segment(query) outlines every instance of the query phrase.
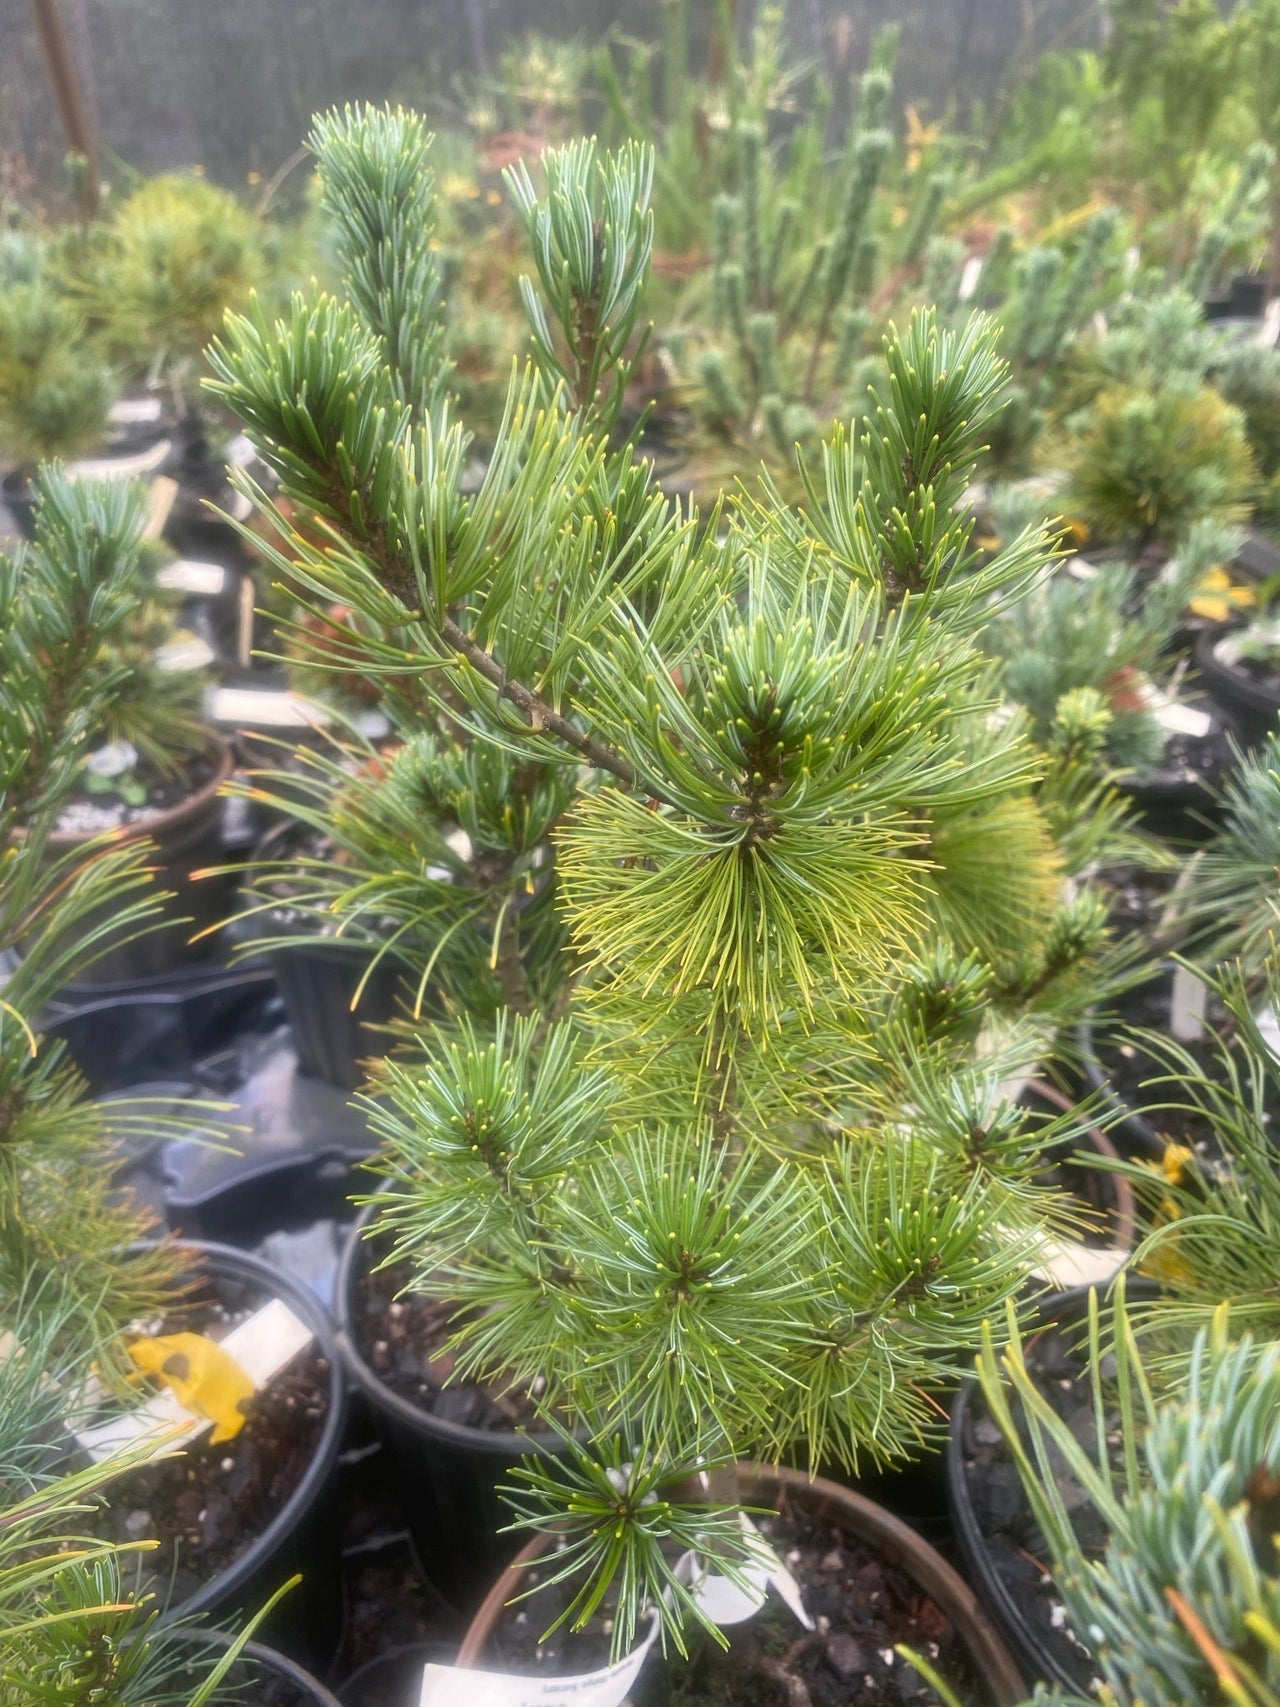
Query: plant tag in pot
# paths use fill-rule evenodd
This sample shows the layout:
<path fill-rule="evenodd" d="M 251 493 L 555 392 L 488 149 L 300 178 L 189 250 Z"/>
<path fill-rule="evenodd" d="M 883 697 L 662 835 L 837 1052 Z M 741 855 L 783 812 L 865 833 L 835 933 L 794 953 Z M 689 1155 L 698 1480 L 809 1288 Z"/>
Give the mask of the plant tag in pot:
<path fill-rule="evenodd" d="M 233 1418 L 242 1400 L 263 1387 L 312 1341 L 313 1332 L 282 1300 L 273 1299 L 231 1330 L 220 1343 L 191 1333 L 137 1342 L 129 1349 L 139 1368 L 169 1383 L 138 1409 L 75 1433 L 76 1442 L 97 1462 L 150 1437 L 155 1442 L 151 1457 L 159 1457 L 213 1429 L 215 1440 L 231 1439 L 239 1429 Z"/>
<path fill-rule="evenodd" d="M 632 1653 L 609 1667 L 577 1676 L 533 1677 L 468 1670 L 431 1664 L 425 1668 L 419 1707 L 549 1707 L 552 1703 L 571 1702 L 577 1707 L 622 1707 L 658 1635 L 661 1622 L 654 1616 L 648 1634 Z M 701 1571 L 692 1553 L 683 1554 L 674 1567 L 710 1618 L 720 1626 L 743 1622 L 757 1614 L 772 1586 L 807 1631 L 815 1628 L 804 1607 L 798 1583 L 744 1512 L 739 1514 L 743 1532 L 751 1539 L 755 1560 L 744 1571 L 749 1589 L 718 1575 Z"/>
<path fill-rule="evenodd" d="M 119 399 L 111 405 L 108 416 L 109 423 L 116 426 L 147 425 L 157 423 L 162 419 L 163 406 L 161 398 L 153 393 L 145 396 Z"/>
<path fill-rule="evenodd" d="M 1253 1018 L 1263 1043 L 1272 1055 L 1280 1060 L 1280 1016 L 1274 1006 L 1266 1005 L 1254 1012 Z"/>
<path fill-rule="evenodd" d="M 227 572 L 221 565 L 186 559 L 178 559 L 159 570 L 155 578 L 158 586 L 166 590 L 192 595 L 215 596 L 222 592 L 226 584 Z"/>
<path fill-rule="evenodd" d="M 289 691 L 220 687 L 209 693 L 207 700 L 208 712 L 213 721 L 221 725 L 251 729 L 301 729 L 321 727 L 330 720 L 323 708 Z"/>
<path fill-rule="evenodd" d="M 960 301 L 968 301 L 973 295 L 977 287 L 983 268 L 983 257 L 971 254 L 966 260 L 962 271 L 957 295 Z"/>
<path fill-rule="evenodd" d="M 157 668 L 167 673 L 174 673 L 208 668 L 214 662 L 214 654 L 208 643 L 196 635 L 180 633 L 172 640 L 156 649 L 153 659 Z"/>
<path fill-rule="evenodd" d="M 1146 684 L 1143 695 L 1146 704 L 1162 728 L 1172 733 L 1181 734 L 1197 740 L 1203 739 L 1211 733 L 1213 725 L 1209 714 L 1195 707 L 1173 700 L 1150 684 Z"/>
<path fill-rule="evenodd" d="M 1172 991 L 1171 1030 L 1173 1037 L 1181 1043 L 1198 1043 L 1205 1034 L 1205 1015 L 1208 990 L 1204 982 L 1187 968 L 1180 965 L 1174 971 Z"/>

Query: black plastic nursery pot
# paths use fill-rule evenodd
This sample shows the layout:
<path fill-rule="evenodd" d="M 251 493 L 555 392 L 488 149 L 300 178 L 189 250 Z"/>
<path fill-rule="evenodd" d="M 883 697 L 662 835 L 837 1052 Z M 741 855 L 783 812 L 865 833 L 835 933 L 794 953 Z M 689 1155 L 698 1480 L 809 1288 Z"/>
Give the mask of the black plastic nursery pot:
<path fill-rule="evenodd" d="M 274 1233 L 300 1230 L 322 1220 L 353 1221 L 356 1215 L 350 1199 L 355 1174 L 369 1154 L 333 1145 L 317 1151 L 288 1152 L 253 1163 L 203 1191 L 172 1190 L 166 1196 L 166 1212 L 171 1231 L 186 1239 L 232 1245 L 239 1249 L 251 1249 Z"/>
<path fill-rule="evenodd" d="M 423 1670 L 428 1663 L 451 1664 L 456 1650 L 451 1646 L 437 1642 L 422 1642 L 399 1647 L 361 1666 L 341 1683 L 337 1694 L 342 1707 L 415 1707 L 420 1695 Z"/>
<path fill-rule="evenodd" d="M 403 982 L 397 966 L 387 960 L 368 970 L 373 951 L 363 945 L 336 940 L 323 943 L 301 942 L 295 947 L 272 949 L 268 956 L 291 1029 L 299 1070 L 344 1090 L 354 1090 L 365 1080 L 365 1062 L 385 1054 L 385 1046 L 375 1028 L 386 1023 L 396 1011 L 396 999 Z"/>
<path fill-rule="evenodd" d="M 166 537 L 183 556 L 209 560 L 240 570 L 249 568 L 249 555 L 237 528 L 219 512 L 231 512 L 237 496 L 228 483 L 226 461 L 212 449 L 202 422 L 190 416 L 175 433 L 175 451 L 165 471 L 177 481 L 179 489 L 165 526 Z"/>
<path fill-rule="evenodd" d="M 343 1707 L 342 1703 L 312 1674 L 287 1656 L 256 1642 L 248 1642 L 242 1649 L 235 1663 L 219 1687 L 215 1699 L 223 1707 Z M 224 1649 L 230 1644 L 227 1636 L 212 1631 L 192 1630 L 184 1633 L 184 1642 L 194 1646 Z"/>
<path fill-rule="evenodd" d="M 35 537 L 35 502 L 33 490 L 25 471 L 13 468 L 0 479 L 0 501 L 10 514 L 22 537 L 29 540 Z"/>
<path fill-rule="evenodd" d="M 301 1471 L 291 1488 L 278 1487 L 279 1466 L 265 1465 L 272 1514 L 229 1560 L 213 1569 L 193 1591 L 180 1588 L 181 1551 L 174 1549 L 173 1597 L 164 1614 L 168 1620 L 202 1617 L 220 1621 L 253 1615 L 293 1575 L 302 1579 L 272 1611 L 261 1631 L 270 1644 L 320 1670 L 327 1668 L 339 1639 L 342 1611 L 341 1565 L 329 1498 L 346 1418 L 346 1383 L 332 1323 L 322 1305 L 306 1287 L 248 1253 L 213 1243 L 181 1242 L 184 1278 L 193 1296 L 202 1285 L 226 1309 L 254 1308 L 278 1298 L 312 1331 L 316 1381 L 322 1384 L 323 1411 Z M 218 1467 L 233 1495 L 257 1466 L 244 1455 L 262 1449 L 242 1436 L 208 1452 L 221 1454 Z M 147 1467 L 130 1475 L 111 1497 L 120 1501 L 154 1497 L 154 1490 L 134 1480 L 150 1473 Z M 206 1509 L 191 1518 L 207 1535 Z M 196 1450 L 171 1462 L 180 1467 L 195 1457 Z"/>
<path fill-rule="evenodd" d="M 791 1469 L 744 1462 L 737 1467 L 742 1502 L 754 1511 L 791 1505 L 892 1560 L 951 1625 L 985 1699 L 995 1707 L 1010 1707 L 1025 1700 L 1028 1693 L 1016 1662 L 974 1592 L 939 1554 L 906 1524 L 849 1487 Z M 481 1670 L 494 1663 L 488 1649 L 509 1602 L 530 1587 L 524 1566 L 542 1556 L 554 1543 L 553 1536 L 539 1535 L 529 1542 L 493 1585 L 476 1614 L 458 1653 L 458 1667 Z"/>
<path fill-rule="evenodd" d="M 1239 629 L 1218 627 L 1203 631 L 1196 642 L 1195 660 L 1201 675 L 1216 695 L 1230 710 L 1242 738 L 1251 745 L 1260 745 L 1275 728 L 1280 710 L 1280 673 L 1265 672 L 1251 673 L 1239 660 L 1234 647 Z"/>
<path fill-rule="evenodd" d="M 376 1371 L 360 1338 L 358 1288 L 365 1273 L 376 1261 L 376 1250 L 365 1235 L 375 1210 L 367 1207 L 356 1222 L 347 1243 L 339 1273 L 336 1300 L 338 1340 L 350 1379 L 371 1405 L 378 1434 L 394 1466 L 406 1521 L 426 1578 L 451 1608 L 469 1614 L 499 1571 L 514 1554 L 518 1543 L 500 1532 L 511 1520 L 510 1510 L 497 1495 L 497 1487 L 515 1465 L 532 1454 L 560 1451 L 560 1439 L 550 1432 L 528 1433 L 476 1427 L 436 1415 L 401 1396 Z"/>
<path fill-rule="evenodd" d="M 1233 320 L 1260 320 L 1264 314 L 1266 299 L 1266 279 L 1256 274 L 1237 274 L 1232 277 L 1227 294 L 1221 298 L 1206 299 L 1203 305 L 1205 319 L 1210 321 Z"/>
<path fill-rule="evenodd" d="M 952 1406 L 946 1457 L 948 1492 L 956 1543 L 969 1581 L 1024 1675 L 1087 1697 L 1094 1674 L 1087 1653 L 1069 1633 L 1044 1560 L 1011 1536 L 1031 1524 L 1030 1511 L 1012 1462 L 997 1464 L 1002 1474 L 998 1486 L 978 1495 L 973 1471 L 981 1453 L 999 1445 L 1000 1431 L 985 1414 L 979 1382 L 972 1376 L 959 1387 Z M 1058 1326 L 1075 1329 L 1087 1320 L 1090 1287 L 1049 1296 L 1040 1304 L 1040 1335 Z M 1129 1300 L 1156 1297 L 1160 1289 L 1152 1282 L 1134 1279 L 1126 1286 Z M 1046 1381 L 1051 1399 L 1073 1383 L 1058 1376 Z M 1032 1356 L 1030 1338 L 1025 1353 Z"/>
<path fill-rule="evenodd" d="M 1236 720 L 1227 706 L 1220 706 L 1204 695 L 1196 695 L 1194 708 L 1204 711 L 1212 721 L 1209 735 L 1202 741 L 1181 742 L 1174 736 L 1175 753 L 1173 761 L 1150 771 L 1122 776 L 1116 786 L 1128 799 L 1144 829 L 1175 842 L 1202 842 L 1211 834 L 1220 808 L 1220 786 L 1234 767 L 1238 757 Z"/>
<path fill-rule="evenodd" d="M 1110 1171 L 1105 1164 L 1118 1158 L 1116 1147 L 1101 1128 L 1094 1124 L 1083 1133 L 1078 1152 L 1061 1147 L 1052 1159 L 1059 1186 L 1078 1199 L 1089 1218 L 1089 1225 L 1075 1241 L 1062 1241 L 1041 1273 L 1049 1283 L 1062 1288 L 1079 1282 L 1098 1283 L 1111 1278 L 1127 1261 L 1134 1246 L 1135 1204 L 1131 1183 L 1122 1175 Z M 1041 1080 L 1029 1081 L 1023 1099 L 1062 1114 L 1072 1111 L 1073 1102 L 1053 1085 Z"/>
<path fill-rule="evenodd" d="M 251 929 L 263 939 L 279 939 L 297 931 L 298 941 L 264 950 L 273 971 L 291 1030 L 300 1071 L 344 1090 L 356 1089 L 365 1079 L 365 1063 L 386 1053 L 385 1041 L 376 1029 L 392 1018 L 405 981 L 398 963 L 385 956 L 370 970 L 376 949 L 368 944 L 337 937 L 319 941 L 309 939 L 309 921 L 292 922 L 286 896 L 282 895 L 280 908 L 253 913 Z M 293 824 L 287 820 L 266 833 L 253 855 L 256 861 L 279 861 L 287 856 Z"/>
<path fill-rule="evenodd" d="M 211 746 L 212 773 L 200 787 L 172 807 L 145 816 L 125 827 L 122 839 L 148 839 L 156 846 L 155 880 L 158 887 L 174 892 L 164 907 L 165 924 L 112 948 L 86 969 L 85 980 L 96 986 L 126 984 L 165 977 L 209 959 L 214 945 L 209 935 L 198 936 L 226 918 L 234 877 L 196 880 L 196 874 L 221 862 L 223 803 L 220 791 L 232 772 L 233 758 L 229 745 L 215 737 Z M 50 849 L 56 856 L 88 844 L 92 836 L 62 831 L 49 838 Z"/>
<path fill-rule="evenodd" d="M 1087 1088 L 1099 1094 L 1114 1118 L 1110 1128 L 1123 1152 L 1159 1162 L 1172 1142 L 1199 1150 L 1207 1161 L 1214 1159 L 1205 1124 L 1191 1111 L 1177 1106 L 1183 1101 L 1176 1083 L 1165 1082 L 1170 1069 L 1145 1054 L 1137 1040 L 1111 1046 L 1099 1035 L 1097 1014 L 1084 1017 L 1077 1031 L 1077 1055 Z M 1171 1036 L 1176 969 L 1165 965 L 1157 975 L 1125 993 L 1126 1011 L 1117 1017 L 1117 1029 L 1126 1024 L 1164 1036 Z M 1220 1071 L 1211 1014 L 1202 1040 L 1182 1043 L 1211 1078 Z"/>
<path fill-rule="evenodd" d="M 1126 1153 L 1158 1162 L 1164 1153 L 1167 1144 L 1150 1118 L 1134 1109 L 1119 1095 L 1097 1052 L 1096 1015 L 1084 1016 L 1077 1029 L 1076 1040 L 1081 1075 L 1088 1090 L 1100 1096 L 1111 1119 L 1110 1129 Z M 1162 981 L 1154 980 L 1142 986 L 1142 990 L 1154 990 Z M 1171 974 L 1161 975 L 1167 980 Z"/>
<path fill-rule="evenodd" d="M 59 998 L 40 1028 L 44 1035 L 61 1037 L 93 1095 L 105 1096 L 146 1083 L 181 1083 L 196 1087 L 209 1062 L 232 1052 L 238 1039 L 270 1022 L 279 1005 L 272 973 L 265 966 L 229 970 L 221 965 L 190 969 L 186 977 L 77 985 Z"/>

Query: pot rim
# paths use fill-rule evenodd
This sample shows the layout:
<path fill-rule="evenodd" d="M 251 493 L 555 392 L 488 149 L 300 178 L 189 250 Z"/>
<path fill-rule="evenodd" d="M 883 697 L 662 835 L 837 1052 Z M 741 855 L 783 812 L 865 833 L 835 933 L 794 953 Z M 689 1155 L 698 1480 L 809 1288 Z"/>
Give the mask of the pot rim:
<path fill-rule="evenodd" d="M 344 1368 L 331 1318 L 319 1298 L 294 1277 L 249 1252 L 213 1241 L 174 1239 L 167 1242 L 180 1253 L 192 1253 L 196 1260 L 190 1267 L 202 1264 L 212 1279 L 222 1270 L 256 1282 L 271 1296 L 279 1297 L 312 1328 L 317 1347 L 328 1361 L 328 1407 L 320 1435 L 302 1477 L 282 1507 L 230 1565 L 210 1578 L 187 1599 L 170 1604 L 163 1616 L 164 1623 L 220 1609 L 261 1569 L 265 1561 L 297 1528 L 319 1496 L 332 1471 L 342 1443 L 346 1419 L 346 1388 Z"/>
<path fill-rule="evenodd" d="M 1223 688 L 1252 713 L 1273 719 L 1280 706 L 1280 697 L 1268 691 L 1239 668 L 1238 664 L 1220 654 L 1219 643 L 1242 630 L 1242 623 L 1229 621 L 1202 630 L 1195 641 L 1194 658 L 1203 679 L 1212 686 Z"/>
<path fill-rule="evenodd" d="M 987 1541 L 974 1510 L 962 1441 L 964 1423 L 979 1383 L 973 1373 L 963 1380 L 953 1398 L 944 1458 L 948 1501 L 959 1550 L 970 1572 L 981 1578 L 981 1595 L 993 1611 L 1018 1658 L 1053 1684 L 1079 1694 L 1079 1685 L 1047 1652 L 1041 1651 L 1019 1606 L 998 1574 L 990 1565 Z M 1104 1285 L 1079 1287 L 1049 1295 L 1037 1304 L 1038 1331 L 1057 1324 L 1067 1325 L 1087 1314 L 1089 1294 L 1096 1291 L 1105 1299 L 1113 1282 Z M 1126 1293 L 1128 1297 L 1155 1296 L 1162 1290 L 1156 1283 L 1134 1275 L 1127 1280 Z"/>
<path fill-rule="evenodd" d="M 1136 1205 L 1132 1186 L 1126 1175 L 1108 1172 L 1106 1176 L 1111 1182 L 1115 1194 L 1114 1215 L 1114 1237 L 1109 1248 L 1124 1252 L 1124 1258 L 1119 1266 L 1123 1267 L 1134 1248 L 1136 1221 Z M 1039 1078 L 1028 1080 L 1026 1089 L 1065 1114 L 1077 1105 L 1055 1086 Z M 1099 1127 L 1090 1124 L 1087 1134 L 1089 1142 L 1104 1157 L 1110 1160 L 1120 1160 L 1119 1152 L 1107 1134 Z"/>
<path fill-rule="evenodd" d="M 1095 1041 L 1098 1009 L 1090 1009 L 1081 1017 L 1076 1030 L 1076 1043 L 1086 1082 L 1093 1091 L 1102 1093 L 1112 1111 L 1119 1110 L 1124 1117 L 1116 1124 L 1129 1135 L 1137 1149 L 1148 1159 L 1158 1161 L 1163 1157 L 1166 1146 L 1153 1122 L 1123 1099 L 1113 1084 L 1098 1053 Z M 1164 986 L 1176 970 L 1176 963 L 1162 960 L 1153 976 L 1133 987 Z"/>
<path fill-rule="evenodd" d="M 208 738 L 204 751 L 215 756 L 215 770 L 213 776 L 197 790 L 170 806 L 108 833 L 113 842 L 124 842 L 153 837 L 179 827 L 199 814 L 214 798 L 229 778 L 234 767 L 234 756 L 230 743 L 213 729 L 207 729 Z M 103 832 L 53 831 L 48 838 L 48 846 L 59 849 L 69 849 L 103 839 Z"/>
<path fill-rule="evenodd" d="M 939 1604 L 951 1621 L 969 1657 L 999 1707 L 1014 1707 L 1027 1699 L 1027 1691 L 1012 1656 L 972 1590 L 947 1561 L 907 1523 L 865 1496 L 830 1479 L 785 1467 L 744 1460 L 737 1466 L 745 1497 L 772 1487 L 788 1492 L 810 1508 L 836 1507 L 837 1519 L 853 1534 L 880 1547 L 896 1548 L 909 1575 Z M 532 1538 L 496 1580 L 467 1629 L 455 1663 L 462 1669 L 476 1669 L 498 1616 L 522 1583 L 521 1567 L 550 1548 L 554 1537 L 544 1533 Z"/>
<path fill-rule="evenodd" d="M 308 1692 L 316 1707 L 341 1707 L 339 1700 L 323 1683 L 304 1667 L 287 1655 L 263 1643 L 249 1640 L 241 1651 L 241 1657 L 255 1660 L 269 1667 L 299 1688 Z M 229 1647 L 234 1638 L 224 1632 L 195 1628 L 182 1631 L 183 1638 L 201 1646 Z"/>
<path fill-rule="evenodd" d="M 440 1418 L 410 1403 L 385 1384 L 363 1357 L 354 1337 L 352 1303 L 361 1253 L 377 1207 L 371 1203 L 363 1208 L 349 1232 L 339 1265 L 335 1288 L 336 1341 L 349 1377 L 377 1408 L 395 1418 L 397 1422 L 423 1435 L 442 1439 L 480 1455 L 509 1459 L 559 1451 L 563 1445 L 559 1436 L 550 1431 L 531 1432 L 481 1429 Z"/>

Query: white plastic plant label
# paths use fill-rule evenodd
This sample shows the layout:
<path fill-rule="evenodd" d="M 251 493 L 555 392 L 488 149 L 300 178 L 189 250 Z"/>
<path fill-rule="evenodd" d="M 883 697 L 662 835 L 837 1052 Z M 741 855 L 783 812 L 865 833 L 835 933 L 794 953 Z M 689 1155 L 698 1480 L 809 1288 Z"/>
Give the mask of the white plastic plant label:
<path fill-rule="evenodd" d="M 751 1545 L 755 1559 L 744 1570 L 745 1588 L 722 1576 L 708 1573 L 691 1582 L 696 1597 L 705 1612 L 718 1625 L 729 1625 L 745 1621 L 755 1614 L 766 1600 L 768 1591 L 771 1586 L 807 1631 L 815 1627 L 804 1607 L 798 1583 L 746 1514 L 739 1513 L 740 1524 Z M 690 1574 L 694 1568 L 693 1556 L 687 1553 L 680 1562 Z"/>
<path fill-rule="evenodd" d="M 1204 1036 L 1206 1006 L 1208 991 L 1204 982 L 1186 967 L 1179 965 L 1174 972 L 1172 991 L 1171 1030 L 1174 1038 L 1181 1043 L 1198 1043 Z"/>
<path fill-rule="evenodd" d="M 222 565 L 186 559 L 178 559 L 159 570 L 155 577 L 157 585 L 165 590 L 200 596 L 215 596 L 221 593 L 226 585 L 227 571 Z"/>
<path fill-rule="evenodd" d="M 1253 1013 L 1254 1020 L 1263 1043 L 1272 1055 L 1280 1059 L 1280 1016 L 1274 1006 L 1265 1005 Z"/>
<path fill-rule="evenodd" d="M 1199 740 L 1206 738 L 1212 731 L 1212 719 L 1209 714 L 1195 707 L 1170 699 L 1157 690 L 1144 696 L 1157 721 L 1165 730 Z"/>
<path fill-rule="evenodd" d="M 154 654 L 154 661 L 157 668 L 164 672 L 175 673 L 208 668 L 214 661 L 214 653 L 208 643 L 197 635 L 180 633 L 174 639 L 157 648 Z"/>
<path fill-rule="evenodd" d="M 322 727 L 329 719 L 323 708 L 290 691 L 219 687 L 210 694 L 207 701 L 210 716 L 218 724 L 234 727 L 289 730 Z"/>
<path fill-rule="evenodd" d="M 661 1622 L 655 1616 L 643 1642 L 622 1660 L 599 1671 L 574 1676 L 540 1677 L 467 1670 L 431 1664 L 425 1668 L 419 1707 L 546 1707 L 567 1701 L 577 1707 L 621 1707 L 658 1636 Z M 746 1514 L 739 1514 L 743 1531 L 751 1540 L 755 1559 L 746 1569 L 747 1589 L 715 1573 L 698 1573 L 693 1553 L 685 1553 L 675 1567 L 711 1620 L 722 1626 L 743 1622 L 757 1614 L 772 1586 L 807 1631 L 815 1627 L 805 1609 L 798 1583 Z"/>
<path fill-rule="evenodd" d="M 963 302 L 971 299 L 977 287 L 983 268 L 983 257 L 976 255 L 971 255 L 966 259 L 961 275 L 958 291 L 958 299 Z"/>
<path fill-rule="evenodd" d="M 137 1409 L 75 1433 L 76 1442 L 97 1462 L 122 1449 L 154 1436 L 154 1458 L 200 1437 L 213 1427 L 213 1420 L 186 1409 L 171 1389 L 163 1390 Z M 274 1298 L 230 1331 L 221 1342 L 222 1349 L 233 1358 L 258 1391 L 308 1345 L 314 1336 L 311 1329 L 281 1300 Z"/>
<path fill-rule="evenodd" d="M 112 425 L 121 426 L 154 424 L 161 420 L 163 409 L 162 401 L 159 396 L 152 394 L 141 397 L 119 399 L 111 405 L 108 418 Z"/>
<path fill-rule="evenodd" d="M 431 1664 L 425 1668 L 419 1707 L 544 1707 L 553 1703 L 573 1703 L 575 1707 L 618 1707 L 624 1702 L 656 1640 L 660 1626 L 656 1615 L 643 1642 L 621 1661 L 595 1672 L 573 1676 L 536 1678 L 462 1669 Z"/>
<path fill-rule="evenodd" d="M 1086 1245 L 1083 1241 L 1064 1239 L 1044 1239 L 1036 1247 L 1034 1274 L 1050 1283 L 1056 1290 L 1064 1291 L 1087 1286 L 1103 1286 L 1112 1280 L 1126 1261 L 1129 1253 L 1123 1247 Z"/>

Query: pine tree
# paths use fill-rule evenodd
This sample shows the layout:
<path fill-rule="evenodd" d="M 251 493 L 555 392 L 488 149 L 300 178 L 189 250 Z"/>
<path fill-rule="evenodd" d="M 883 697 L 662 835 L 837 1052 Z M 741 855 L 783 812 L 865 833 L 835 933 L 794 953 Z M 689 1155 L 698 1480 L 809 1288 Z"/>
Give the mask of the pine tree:
<path fill-rule="evenodd" d="M 110 947 L 155 919 L 162 899 L 150 879 L 146 842 L 103 839 L 85 849 L 60 850 L 50 842 L 63 803 L 79 779 L 86 754 L 129 691 L 129 670 L 111 650 L 126 633 L 137 605 L 143 513 L 140 494 L 129 486 L 70 480 L 51 469 L 39 476 L 36 540 L 0 560 L 0 950 L 12 963 L 0 991 L 0 1300 L 7 1308 L 41 1274 L 61 1273 L 92 1321 L 107 1365 L 112 1332 L 155 1301 L 170 1265 L 163 1252 L 121 1264 L 120 1248 L 150 1229 L 150 1220 L 125 1198 L 110 1201 L 113 1165 L 110 1141 L 143 1126 L 155 1133 L 144 1111 L 88 1101 L 62 1046 L 39 1040 L 40 1015 L 52 997 Z"/>
<path fill-rule="evenodd" d="M 1076 1436 L 1029 1374 L 1017 1339 L 999 1359 L 989 1340 L 979 1364 L 984 1393 L 1004 1432 L 1052 1559 L 1055 1581 L 1075 1631 L 1093 1655 L 1101 1681 L 1097 1697 L 1108 1707 L 1180 1707 L 1189 1702 L 1271 1707 L 1280 1699 L 1280 1577 L 1276 1570 L 1274 1502 L 1280 1459 L 1280 1352 L 1275 1344 L 1246 1337 L 1231 1343 L 1235 1315 L 1223 1305 L 1193 1341 L 1180 1389 L 1161 1397 L 1146 1369 L 1120 1286 L 1106 1319 L 1092 1294 L 1089 1343 L 1095 1403 L 1096 1450 Z M 1063 1467 L 1107 1526 L 1107 1547 L 1099 1559 L 1085 1557 L 1064 1496 Z M 1060 1707 L 1082 1707 L 1089 1698 L 1052 1695 L 1035 1697 Z"/>
<path fill-rule="evenodd" d="M 297 297 L 287 318 L 231 317 L 213 356 L 216 394 L 237 413 L 280 485 L 276 501 L 243 483 L 264 511 L 308 519 L 282 529 L 277 559 L 330 630 L 325 648 L 380 685 L 401 742 L 386 771 L 405 807 L 386 838 L 370 816 L 374 792 L 340 795 L 329 822 L 352 858 L 330 892 L 335 919 L 382 914 L 410 973 L 464 948 L 501 986 L 473 1008 L 455 981 L 448 1020 L 386 1063 L 366 1106 L 383 1142 L 379 1229 L 424 1285 L 456 1307 L 459 1375 L 528 1385 L 551 1425 L 576 1428 L 562 1458 L 528 1466 L 513 1497 L 523 1522 L 567 1527 L 578 1620 L 615 1584 L 620 1647 L 655 1603 L 678 1641 L 695 1609 L 671 1572 L 670 1540 L 685 1536 L 732 1573 L 744 1559 L 733 1501 L 700 1491 L 697 1477 L 748 1452 L 848 1463 L 902 1454 L 932 1430 L 930 1388 L 959 1367 L 984 1315 L 1019 1286 L 1061 1204 L 1036 1178 L 1040 1144 L 1075 1134 L 1074 1116 L 1034 1131 L 1006 1086 L 1046 1045 L 1032 1017 L 1086 976 L 1104 934 L 1090 897 L 1063 899 L 1062 863 L 1031 790 L 1038 761 L 1018 722 L 996 719 L 990 667 L 974 643 L 990 603 L 1042 574 L 1049 542 L 1039 526 L 980 566 L 959 504 L 1004 377 L 989 324 L 946 333 L 927 312 L 886 341 L 885 406 L 826 445 L 800 511 L 766 491 L 730 527 L 685 516 L 655 487 L 649 466 L 604 437 L 629 345 L 611 334 L 636 307 L 648 256 L 647 180 L 635 162 L 575 146 L 545 159 L 546 197 L 514 183 L 536 246 L 537 282 L 523 288 L 535 362 L 514 374 L 504 423 L 478 491 L 462 494 L 463 427 L 405 403 L 385 329 L 371 325 L 360 298 Z M 568 934 L 558 977 L 543 980 L 523 922 L 554 882 L 553 920 Z M 431 864 L 446 841 L 456 854 L 444 877 Z M 511 883 L 523 859 L 527 912 Z"/>

